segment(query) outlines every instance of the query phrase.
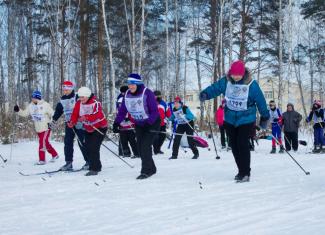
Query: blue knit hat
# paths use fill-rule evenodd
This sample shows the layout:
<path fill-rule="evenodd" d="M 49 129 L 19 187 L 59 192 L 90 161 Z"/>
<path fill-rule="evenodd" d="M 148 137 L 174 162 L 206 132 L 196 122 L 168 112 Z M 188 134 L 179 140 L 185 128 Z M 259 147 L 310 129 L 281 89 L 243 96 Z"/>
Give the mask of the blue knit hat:
<path fill-rule="evenodd" d="M 134 84 L 138 85 L 143 84 L 143 82 L 140 75 L 135 73 L 132 73 L 128 75 L 128 78 L 127 83 L 130 84 Z"/>
<path fill-rule="evenodd" d="M 36 90 L 32 93 L 32 98 L 41 100 L 42 99 L 42 95 L 40 91 Z"/>

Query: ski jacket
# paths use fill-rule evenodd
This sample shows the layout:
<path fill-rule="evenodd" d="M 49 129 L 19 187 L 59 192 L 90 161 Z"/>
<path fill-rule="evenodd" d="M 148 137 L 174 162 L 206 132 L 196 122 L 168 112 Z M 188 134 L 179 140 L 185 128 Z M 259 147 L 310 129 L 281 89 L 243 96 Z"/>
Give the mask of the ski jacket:
<path fill-rule="evenodd" d="M 32 119 L 34 122 L 34 126 L 37 133 L 39 133 L 49 130 L 48 125 L 51 121 L 52 116 L 54 112 L 52 108 L 49 103 L 45 102 L 44 100 L 40 100 L 36 105 L 32 102 L 29 104 L 25 110 L 21 109 L 19 110 L 18 115 L 24 117 L 31 115 Z"/>
<path fill-rule="evenodd" d="M 193 123 L 196 118 L 191 111 L 187 106 L 183 105 L 176 109 L 174 106 L 172 114 L 170 118 L 171 121 L 173 122 L 177 121 L 177 124 L 186 124 L 192 121 Z"/>
<path fill-rule="evenodd" d="M 170 118 L 171 117 L 171 113 L 169 108 L 164 106 L 160 103 L 158 103 L 158 109 L 160 117 L 161 123 L 160 121 L 160 126 L 165 126 L 167 122 L 166 119 L 166 118 Z"/>
<path fill-rule="evenodd" d="M 137 86 L 137 90 L 134 94 L 129 91 L 127 91 L 122 102 L 115 120 L 115 123 L 120 124 L 124 119 L 128 111 L 133 118 L 135 122 L 135 124 L 142 127 L 147 124 L 150 125 L 154 124 L 159 117 L 159 113 L 157 104 L 155 96 L 153 92 L 142 84 Z M 127 101 L 127 106 L 126 104 Z M 128 104 L 128 109 L 127 107 Z"/>
<path fill-rule="evenodd" d="M 293 109 L 292 111 L 287 111 L 282 114 L 283 123 L 284 131 L 287 132 L 293 132 L 298 133 L 298 131 L 299 125 L 302 119 L 302 115 L 297 112 Z M 293 105 L 292 106 L 293 108 Z"/>
<path fill-rule="evenodd" d="M 282 125 L 282 114 L 279 108 L 275 108 L 274 110 L 270 109 L 270 120 L 273 128 L 274 127 L 281 127 Z"/>
<path fill-rule="evenodd" d="M 84 129 L 88 132 L 93 132 L 95 129 L 92 127 L 99 128 L 106 128 L 108 125 L 105 115 L 102 109 L 102 106 L 100 102 L 96 100 L 96 97 L 92 94 L 88 100 L 85 104 L 82 104 L 80 100 L 76 102 L 75 106 L 72 113 L 70 121 L 73 125 L 77 124 L 78 121 L 81 117 L 85 119 L 82 122 Z"/>
<path fill-rule="evenodd" d="M 248 71 L 246 71 L 245 75 L 239 82 L 235 82 L 229 75 L 225 76 L 211 85 L 204 89 L 202 92 L 206 94 L 208 99 L 212 99 L 222 94 L 226 96 L 227 87 L 235 86 L 232 91 L 236 91 L 236 89 L 241 87 L 237 85 L 247 85 L 241 90 L 246 91 L 243 89 L 248 89 L 248 96 L 244 102 L 246 107 L 241 110 L 235 110 L 233 107 L 231 110 L 229 104 L 237 105 L 242 103 L 235 103 L 237 102 L 226 97 L 227 102 L 224 111 L 224 121 L 236 127 L 242 125 L 252 123 L 256 121 L 256 116 L 257 108 L 260 113 L 262 118 L 268 120 L 270 116 L 269 111 L 268 111 L 265 98 L 257 82 L 251 79 Z"/>
<path fill-rule="evenodd" d="M 320 108 L 319 109 L 313 110 L 310 113 L 306 120 L 307 123 L 311 121 L 314 123 L 313 128 L 324 128 L 324 110 Z"/>
<path fill-rule="evenodd" d="M 219 107 L 215 114 L 215 121 L 219 127 L 223 126 L 224 124 L 224 108 L 221 106 L 219 106 Z"/>

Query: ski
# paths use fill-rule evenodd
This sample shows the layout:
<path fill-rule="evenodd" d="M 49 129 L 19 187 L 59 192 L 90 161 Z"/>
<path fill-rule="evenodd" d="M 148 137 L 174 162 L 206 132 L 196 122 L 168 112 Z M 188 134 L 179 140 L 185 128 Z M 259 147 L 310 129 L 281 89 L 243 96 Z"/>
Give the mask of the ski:
<path fill-rule="evenodd" d="M 44 175 L 48 174 L 49 175 L 54 174 L 60 172 L 61 172 L 60 168 L 59 170 L 49 171 L 40 172 L 36 173 L 31 173 L 29 174 L 21 172 L 22 171 L 18 172 L 18 173 L 23 176 L 29 176 L 40 175 Z"/>

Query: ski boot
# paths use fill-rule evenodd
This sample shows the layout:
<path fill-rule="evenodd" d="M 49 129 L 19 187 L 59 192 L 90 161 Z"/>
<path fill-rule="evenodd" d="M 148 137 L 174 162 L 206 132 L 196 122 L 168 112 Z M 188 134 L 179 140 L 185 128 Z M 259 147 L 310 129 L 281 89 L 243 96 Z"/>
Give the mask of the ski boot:
<path fill-rule="evenodd" d="M 81 169 L 84 170 L 89 170 L 89 164 L 87 161 L 82 167 Z"/>
<path fill-rule="evenodd" d="M 318 146 L 314 146 L 314 150 L 313 148 L 312 153 L 320 153 L 321 151 L 320 147 Z"/>
<path fill-rule="evenodd" d="M 236 183 L 240 183 L 249 182 L 250 178 L 250 176 L 246 175 L 247 176 L 243 176 L 239 175 L 238 180 L 237 178 Z"/>
<path fill-rule="evenodd" d="M 270 153 L 273 154 L 277 153 L 276 152 L 276 147 L 272 147 L 272 149 Z"/>
<path fill-rule="evenodd" d="M 170 157 L 169 160 L 173 159 L 177 159 L 177 156 L 174 156 L 174 155 Z"/>
<path fill-rule="evenodd" d="M 91 176 L 98 175 L 98 172 L 100 171 L 95 171 L 91 170 L 84 175 L 86 176 Z"/>
<path fill-rule="evenodd" d="M 72 171 L 73 169 L 72 162 L 71 161 L 67 161 L 69 162 L 65 162 L 67 163 L 61 167 L 60 170 L 63 171 Z"/>
<path fill-rule="evenodd" d="M 194 159 L 198 159 L 199 155 L 200 154 L 193 154 L 195 155 L 191 158 Z"/>
<path fill-rule="evenodd" d="M 39 161 L 34 164 L 36 165 L 45 165 L 46 163 L 46 161 Z"/>
<path fill-rule="evenodd" d="M 48 162 L 52 162 L 52 163 L 56 161 L 58 158 L 59 160 L 59 155 L 52 157 L 50 161 Z"/>
<path fill-rule="evenodd" d="M 279 153 L 284 153 L 284 148 L 281 144 L 280 148 Z"/>

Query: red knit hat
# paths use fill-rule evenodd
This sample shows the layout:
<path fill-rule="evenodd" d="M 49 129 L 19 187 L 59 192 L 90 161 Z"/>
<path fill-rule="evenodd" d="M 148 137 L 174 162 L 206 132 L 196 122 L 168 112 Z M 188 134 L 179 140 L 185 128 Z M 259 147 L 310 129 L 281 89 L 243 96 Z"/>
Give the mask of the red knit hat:
<path fill-rule="evenodd" d="M 178 96 L 177 95 L 174 99 L 174 102 L 181 102 L 181 98 Z"/>
<path fill-rule="evenodd" d="M 64 81 L 63 84 L 63 89 L 66 90 L 74 90 L 74 84 L 70 81 Z"/>
<path fill-rule="evenodd" d="M 244 76 L 245 72 L 245 65 L 243 61 L 239 60 L 234 62 L 233 62 L 229 70 L 229 75 L 232 76 L 230 75 L 235 75 Z"/>

